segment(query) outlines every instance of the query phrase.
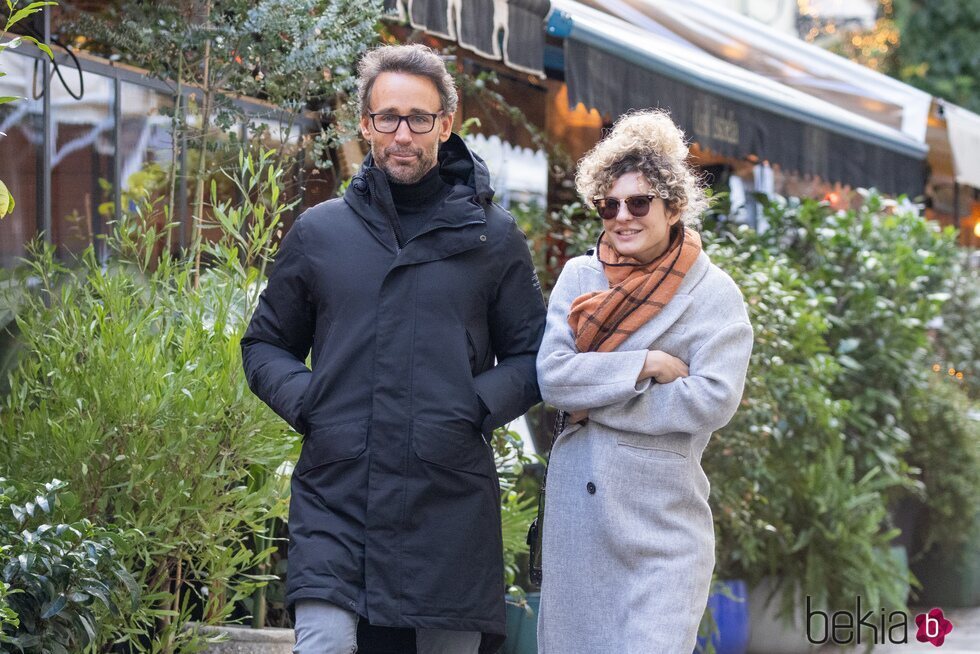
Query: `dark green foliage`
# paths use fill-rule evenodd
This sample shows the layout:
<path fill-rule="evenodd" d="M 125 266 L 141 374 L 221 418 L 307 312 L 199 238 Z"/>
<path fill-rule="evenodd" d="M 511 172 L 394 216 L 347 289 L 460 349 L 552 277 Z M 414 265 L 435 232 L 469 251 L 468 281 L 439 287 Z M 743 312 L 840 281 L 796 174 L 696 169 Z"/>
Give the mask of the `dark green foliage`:
<path fill-rule="evenodd" d="M 120 562 L 115 543 L 125 536 L 121 532 L 97 526 L 85 518 L 66 523 L 55 521 L 55 514 L 68 513 L 78 499 L 62 492 L 67 484 L 57 480 L 44 484 L 43 488 L 28 492 L 0 477 L 0 584 L 0 651 L 20 651 L 29 654 L 66 654 L 79 651 L 95 640 L 99 613 L 119 614 L 118 602 L 123 601 L 134 611 L 139 600 L 139 592 L 134 579 Z"/>
<path fill-rule="evenodd" d="M 761 234 L 739 232 L 739 250 L 753 247 L 757 258 L 768 258 L 781 251 L 798 272 L 809 296 L 819 299 L 828 328 L 823 339 L 839 370 L 829 387 L 832 398 L 849 402 L 844 417 L 845 451 L 854 457 L 859 475 L 877 467 L 889 478 L 897 481 L 908 475 L 902 456 L 908 446 L 908 435 L 900 423 L 901 399 L 926 382 L 928 343 L 925 324 L 938 315 L 947 292 L 956 249 L 952 230 L 940 231 L 939 227 L 922 219 L 915 212 L 871 192 L 858 209 L 837 212 L 814 200 L 767 203 L 765 212 L 771 228 Z"/>
<path fill-rule="evenodd" d="M 936 331 L 936 358 L 933 365 L 939 365 L 938 373 L 948 376 L 949 369 L 963 373 L 963 379 L 955 376 L 947 381 L 961 387 L 974 400 L 980 399 L 980 331 L 977 327 L 977 321 L 980 314 L 980 268 L 969 265 L 969 252 L 963 251 L 957 259 L 949 281 L 949 298 L 944 304 L 942 310 L 942 326 Z"/>
<path fill-rule="evenodd" d="M 980 421 L 970 415 L 970 401 L 954 381 L 936 376 L 905 405 L 906 422 L 912 443 L 908 459 L 921 470 L 925 491 L 924 505 L 916 532 L 914 556 L 936 546 L 951 549 L 964 544 L 971 535 L 970 526 L 980 511 Z"/>
<path fill-rule="evenodd" d="M 847 607 L 859 593 L 874 606 L 902 607 L 908 578 L 885 553 L 894 536 L 886 506 L 901 490 L 921 487 L 909 433 L 914 428 L 904 406 L 926 387 L 929 345 L 925 323 L 939 315 L 956 259 L 953 236 L 928 223 L 909 207 L 870 193 L 858 209 L 837 212 L 814 200 L 772 201 L 765 206 L 770 229 L 760 234 L 745 228 L 704 233 L 707 251 L 715 263 L 731 274 L 744 293 L 756 337 L 742 406 L 731 423 L 716 435 L 703 458 L 710 479 L 718 542 L 718 575 L 755 582 L 774 575 L 792 586 L 785 606 L 807 593 L 823 607 Z M 970 474 L 953 483 L 959 505 L 980 489 Z M 938 398 L 947 415 L 958 409 Z M 937 442 L 923 445 L 938 456 Z"/>
<path fill-rule="evenodd" d="M 889 63 L 890 74 L 931 94 L 942 97 L 976 112 L 980 112 L 980 41 L 976 38 L 980 30 L 980 3 L 976 0 L 894 0 L 895 20 L 900 32 L 900 39 Z"/>
<path fill-rule="evenodd" d="M 149 69 L 154 76 L 171 81 L 197 82 L 229 92 L 266 99 L 280 109 L 296 112 L 307 108 L 331 112 L 330 102 L 339 95 L 354 96 L 354 60 L 376 39 L 375 26 L 381 15 L 380 1 L 359 2 L 351 0 L 181 0 L 171 3 L 149 3 L 138 0 L 117 0 L 96 11 L 75 14 L 69 29 L 87 37 L 86 47 L 104 55 L 119 54 L 126 62 Z M 219 124 L 226 126 L 237 117 L 235 108 L 227 98 L 220 103 Z"/>

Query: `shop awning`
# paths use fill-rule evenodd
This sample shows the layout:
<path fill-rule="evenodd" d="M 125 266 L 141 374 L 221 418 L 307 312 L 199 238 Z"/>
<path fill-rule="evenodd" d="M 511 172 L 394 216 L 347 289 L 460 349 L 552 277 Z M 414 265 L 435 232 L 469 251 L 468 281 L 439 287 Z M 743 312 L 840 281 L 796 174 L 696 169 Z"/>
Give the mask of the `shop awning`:
<path fill-rule="evenodd" d="M 553 0 L 548 32 L 564 39 L 564 63 L 570 104 L 582 103 L 612 118 L 636 108 L 665 107 L 691 139 L 721 155 L 742 158 L 752 155 L 795 172 L 855 186 L 875 187 L 889 194 L 920 195 L 924 188 L 926 147 L 920 139 L 713 56 L 666 29 L 644 29 L 571 0 Z"/>
<path fill-rule="evenodd" d="M 544 77 L 544 21 L 550 10 L 550 0 L 385 0 L 385 8 L 396 13 L 414 27 L 445 39 L 458 42 L 461 46 L 489 59 L 501 60 L 510 68 Z"/>
<path fill-rule="evenodd" d="M 941 106 L 943 115 L 946 120 L 954 167 L 955 179 L 957 183 L 980 189 L 980 116 L 963 108 L 948 102 L 942 101 Z"/>
<path fill-rule="evenodd" d="M 924 142 L 932 95 L 884 74 L 708 0 L 580 0 L 585 4 L 622 19 L 642 29 L 650 31 L 667 30 L 676 40 L 725 61 L 903 132 L 919 142 Z"/>

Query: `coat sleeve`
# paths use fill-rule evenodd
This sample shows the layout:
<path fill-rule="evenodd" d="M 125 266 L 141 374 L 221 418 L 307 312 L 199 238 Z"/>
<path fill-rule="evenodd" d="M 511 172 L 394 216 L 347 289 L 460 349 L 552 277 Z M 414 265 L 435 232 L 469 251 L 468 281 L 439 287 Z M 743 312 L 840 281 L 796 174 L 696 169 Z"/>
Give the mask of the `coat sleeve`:
<path fill-rule="evenodd" d="M 733 416 L 741 400 L 753 341 L 753 332 L 749 323 L 740 321 L 726 326 L 717 332 L 695 352 L 689 365 L 689 376 L 664 384 L 644 382 L 638 387 L 639 393 L 631 399 L 590 411 L 589 419 L 618 430 L 655 435 L 671 433 L 712 433 L 727 425 Z"/>
<path fill-rule="evenodd" d="M 243 366 L 248 384 L 253 393 L 262 400 L 298 432 L 306 434 L 306 427 L 302 413 L 303 402 L 312 372 L 304 364 L 312 344 L 315 322 L 314 308 L 309 290 L 309 279 L 302 239 L 302 221 L 298 220 L 284 238 L 276 258 L 266 287 L 263 291 L 241 342 Z"/>
<path fill-rule="evenodd" d="M 535 358 L 539 349 L 544 328 L 545 309 L 540 287 L 524 236 L 513 221 L 502 245 L 501 258 L 504 262 L 497 287 L 488 311 L 488 323 L 491 346 L 497 361 L 494 366 L 474 378 L 477 395 L 488 412 L 480 428 L 488 438 L 495 429 L 520 416 L 540 400 L 535 368 Z"/>
<path fill-rule="evenodd" d="M 578 352 L 568 320 L 571 304 L 580 294 L 577 266 L 573 259 L 563 268 L 550 297 L 544 338 L 537 359 L 538 378 L 543 399 L 552 406 L 569 412 L 605 406 L 634 397 L 639 393 L 637 379 L 644 365 L 647 351 Z"/>

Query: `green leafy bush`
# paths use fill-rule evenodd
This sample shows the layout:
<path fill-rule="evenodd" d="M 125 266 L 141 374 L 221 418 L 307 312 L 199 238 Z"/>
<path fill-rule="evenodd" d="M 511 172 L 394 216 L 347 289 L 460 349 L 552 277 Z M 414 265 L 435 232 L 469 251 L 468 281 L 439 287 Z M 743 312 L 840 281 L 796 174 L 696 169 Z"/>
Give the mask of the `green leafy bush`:
<path fill-rule="evenodd" d="M 980 422 L 970 417 L 971 403 L 963 390 L 945 379 L 933 377 L 928 385 L 913 396 L 906 406 L 906 425 L 911 436 L 910 461 L 921 470 L 924 489 L 924 509 L 920 514 L 922 518 L 917 528 L 913 555 L 924 552 L 935 546 L 950 549 L 964 544 L 972 532 L 963 526 L 973 524 L 972 520 L 980 511 Z"/>
<path fill-rule="evenodd" d="M 937 361 L 933 365 L 940 365 L 938 371 L 946 375 L 951 368 L 954 373 L 948 381 L 958 383 L 974 401 L 980 398 L 980 331 L 976 327 L 977 318 L 980 314 L 980 268 L 970 265 L 970 252 L 964 250 L 957 258 L 948 283 L 949 298 L 944 304 L 942 310 L 942 326 L 936 330 Z"/>
<path fill-rule="evenodd" d="M 769 258 L 758 257 L 757 246 L 736 247 L 709 242 L 706 249 L 715 262 L 730 273 L 743 292 L 756 335 L 742 404 L 729 425 L 715 435 L 702 460 L 712 485 L 712 502 L 719 545 L 717 570 L 720 577 L 758 582 L 765 575 L 777 573 L 793 554 L 788 546 L 805 515 L 794 514 L 786 474 L 795 475 L 798 461 L 815 458 L 840 439 L 841 418 L 847 402 L 833 399 L 829 389 L 840 369 L 824 342 L 829 326 L 826 315 L 827 297 L 813 291 L 784 255 L 773 254 Z"/>
<path fill-rule="evenodd" d="M 898 531 L 891 528 L 887 507 L 897 493 L 918 487 L 916 462 L 910 458 L 910 423 L 905 405 L 926 386 L 927 322 L 939 314 L 956 258 L 953 236 L 924 221 L 911 207 L 869 192 L 859 208 L 838 212 L 814 200 L 777 199 L 764 204 L 770 228 L 763 232 L 725 225 L 704 234 L 707 251 L 714 261 L 730 274 L 743 291 L 756 336 L 742 406 L 730 425 L 716 434 L 703 459 L 711 484 L 718 542 L 718 575 L 755 582 L 771 575 L 792 586 L 784 610 L 806 593 L 824 607 L 848 607 L 859 593 L 875 606 L 902 608 L 909 579 L 885 552 Z"/>
<path fill-rule="evenodd" d="M 537 497 L 532 494 L 527 494 L 519 485 L 525 466 L 531 462 L 530 458 L 524 453 L 522 440 L 518 434 L 505 428 L 499 428 L 494 433 L 493 443 L 501 493 L 501 517 L 505 572 L 505 581 L 512 594 L 520 594 L 519 590 L 513 586 L 520 584 L 518 558 L 527 551 L 526 539 L 528 527 L 537 514 Z"/>
<path fill-rule="evenodd" d="M 7 475 L 28 473 L 36 479 L 65 477 L 81 501 L 65 510 L 67 522 L 88 519 L 97 524 L 114 523 L 134 536 L 118 544 L 119 556 L 144 590 L 140 606 L 100 625 L 99 642 L 117 639 L 150 651 L 195 651 L 203 638 L 183 628 L 192 618 L 209 624 L 228 620 L 239 600 L 270 579 L 253 573 L 275 545 L 261 542 L 270 520 L 286 515 L 285 480 L 275 471 L 296 453 L 298 438 L 247 389 L 241 367 L 239 341 L 260 289 L 257 283 L 275 248 L 274 238 L 286 208 L 278 199 L 280 171 L 266 152 L 256 160 L 245 156 L 231 176 L 240 187 L 243 200 L 236 206 L 213 199 L 218 241 L 200 245 L 209 267 L 197 278 L 194 250 L 178 261 L 156 255 L 156 244 L 166 235 L 138 214 L 117 225 L 109 246 L 115 257 L 100 263 L 90 248 L 72 270 L 57 262 L 50 246 L 35 247 L 28 271 L 40 291 L 23 301 L 17 319 L 26 354 L 10 377 L 10 392 L 0 407 L 0 471 Z"/>
<path fill-rule="evenodd" d="M 953 231 L 926 221 L 910 206 L 867 191 L 864 201 L 858 208 L 840 212 L 812 199 L 768 201 L 764 206 L 769 229 L 759 234 L 742 234 L 757 245 L 758 256 L 766 257 L 779 251 L 787 256 L 811 290 L 832 299 L 824 311 L 830 327 L 824 339 L 842 369 L 830 388 L 833 397 L 849 401 L 843 424 L 846 451 L 853 456 L 861 474 L 877 467 L 899 486 L 909 474 L 902 455 L 908 448 L 908 435 L 899 422 L 902 399 L 925 383 L 927 350 L 926 323 L 940 314 L 956 253 Z"/>
<path fill-rule="evenodd" d="M 0 598 L 0 645 L 6 644 L 28 654 L 65 654 L 79 651 L 96 639 L 97 608 L 118 616 L 117 602 L 125 590 L 132 610 L 136 610 L 139 594 L 135 581 L 118 559 L 115 543 L 120 540 L 121 533 L 93 525 L 87 518 L 70 523 L 50 523 L 66 483 L 56 480 L 45 484 L 41 493 L 25 495 L 24 491 L 0 477 L 0 568 L 2 575 Z"/>

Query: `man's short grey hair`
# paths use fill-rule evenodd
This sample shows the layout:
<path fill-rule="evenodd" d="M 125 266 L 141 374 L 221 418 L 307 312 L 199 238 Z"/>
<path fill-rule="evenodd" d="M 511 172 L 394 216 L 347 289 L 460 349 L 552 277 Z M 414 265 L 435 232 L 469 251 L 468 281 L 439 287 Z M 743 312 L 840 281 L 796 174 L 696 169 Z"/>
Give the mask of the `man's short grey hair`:
<path fill-rule="evenodd" d="M 377 77 L 383 73 L 390 72 L 412 74 L 428 78 L 433 82 L 440 96 L 441 110 L 450 115 L 455 113 L 458 103 L 457 90 L 442 58 L 430 48 L 420 44 L 382 46 L 368 52 L 358 64 L 358 98 L 361 116 L 369 112 L 370 94 Z"/>

